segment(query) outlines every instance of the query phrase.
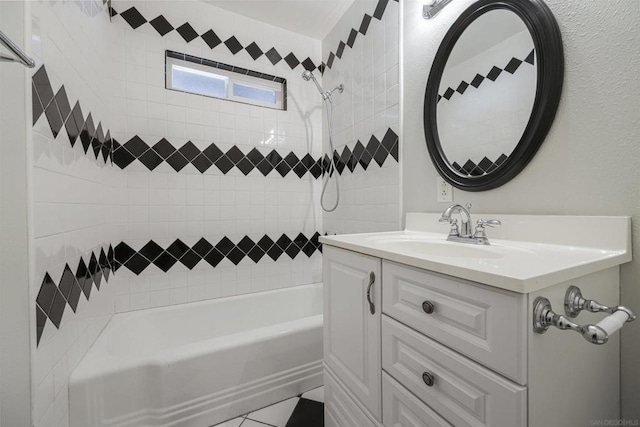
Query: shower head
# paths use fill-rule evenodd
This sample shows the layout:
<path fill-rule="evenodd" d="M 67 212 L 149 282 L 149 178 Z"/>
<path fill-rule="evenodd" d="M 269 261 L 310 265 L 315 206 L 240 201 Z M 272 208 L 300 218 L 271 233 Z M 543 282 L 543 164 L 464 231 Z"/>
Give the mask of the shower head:
<path fill-rule="evenodd" d="M 326 96 L 325 92 L 316 79 L 312 72 L 308 70 L 305 70 L 302 75 L 302 77 L 305 81 L 309 81 L 312 80 L 317 88 L 321 95 L 322 95 L 324 99 Z"/>

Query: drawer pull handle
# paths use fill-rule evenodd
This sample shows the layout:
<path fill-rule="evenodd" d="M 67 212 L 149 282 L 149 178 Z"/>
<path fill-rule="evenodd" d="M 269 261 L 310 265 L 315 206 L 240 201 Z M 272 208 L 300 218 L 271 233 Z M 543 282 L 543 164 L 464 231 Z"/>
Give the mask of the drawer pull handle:
<path fill-rule="evenodd" d="M 434 374 L 432 374 L 428 372 L 424 372 L 422 375 L 422 378 L 424 382 L 428 387 L 432 387 L 434 384 L 435 379 L 433 375 Z"/>
<path fill-rule="evenodd" d="M 432 314 L 434 312 L 435 308 L 435 306 L 433 302 L 427 300 L 422 303 L 422 308 L 424 312 L 428 314 Z"/>
<path fill-rule="evenodd" d="M 370 272 L 369 281 L 369 282 L 366 294 L 367 300 L 369 304 L 370 312 L 372 315 L 375 314 L 375 306 L 371 298 L 371 290 L 373 285 L 375 281 L 375 276 L 374 272 Z"/>

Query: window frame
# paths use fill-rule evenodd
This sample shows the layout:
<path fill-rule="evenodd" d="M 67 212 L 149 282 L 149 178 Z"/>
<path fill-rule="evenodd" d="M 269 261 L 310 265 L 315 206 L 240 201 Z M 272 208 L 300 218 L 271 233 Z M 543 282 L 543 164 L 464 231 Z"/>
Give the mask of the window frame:
<path fill-rule="evenodd" d="M 167 50 L 165 50 L 165 89 L 218 99 L 279 110 L 287 110 L 287 88 L 286 79 L 279 77 L 210 60 Z M 220 97 L 198 92 L 180 89 L 173 87 L 173 69 L 174 65 L 217 75 L 227 78 L 228 83 L 226 89 L 227 97 Z M 235 83 L 275 92 L 276 98 L 276 104 L 234 95 L 234 87 Z"/>

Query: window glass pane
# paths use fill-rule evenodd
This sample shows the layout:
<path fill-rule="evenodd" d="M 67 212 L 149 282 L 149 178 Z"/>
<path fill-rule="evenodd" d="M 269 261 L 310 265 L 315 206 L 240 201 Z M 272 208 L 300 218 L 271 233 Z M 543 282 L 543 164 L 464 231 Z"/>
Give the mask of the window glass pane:
<path fill-rule="evenodd" d="M 246 98 L 254 100 L 272 104 L 276 104 L 277 100 L 276 92 L 273 90 L 265 89 L 239 83 L 233 83 L 233 92 L 234 96 Z"/>
<path fill-rule="evenodd" d="M 172 67 L 172 88 L 178 90 L 202 94 L 215 97 L 223 98 L 227 98 L 227 93 L 228 77 L 226 77 L 203 71 L 180 66 L 174 64 Z"/>

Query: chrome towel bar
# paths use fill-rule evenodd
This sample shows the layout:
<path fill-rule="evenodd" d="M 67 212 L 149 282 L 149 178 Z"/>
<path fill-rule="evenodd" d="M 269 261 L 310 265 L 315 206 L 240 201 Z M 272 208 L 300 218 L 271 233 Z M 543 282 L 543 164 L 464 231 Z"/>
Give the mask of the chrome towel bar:
<path fill-rule="evenodd" d="M 4 46 L 16 56 L 14 57 L 8 56 L 4 54 L 0 53 L 0 62 L 18 62 L 30 68 L 35 67 L 35 61 L 31 58 L 14 43 L 10 38 L 0 31 L 0 43 Z"/>

